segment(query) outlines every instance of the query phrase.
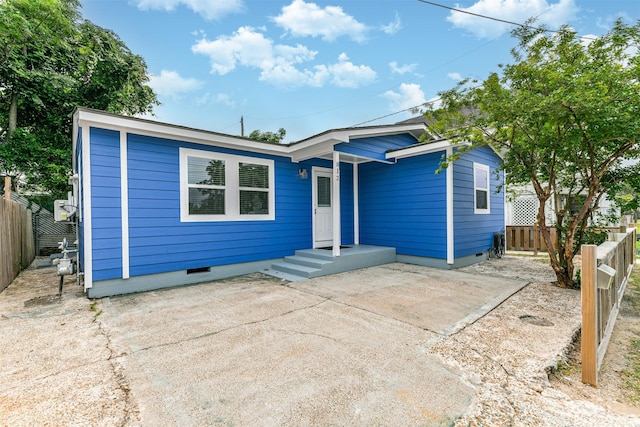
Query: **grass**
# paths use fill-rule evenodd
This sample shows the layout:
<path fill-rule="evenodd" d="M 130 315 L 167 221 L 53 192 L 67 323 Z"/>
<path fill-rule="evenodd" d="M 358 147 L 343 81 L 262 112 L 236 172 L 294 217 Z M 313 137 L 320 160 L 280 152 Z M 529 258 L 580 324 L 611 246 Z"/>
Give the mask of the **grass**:
<path fill-rule="evenodd" d="M 640 402 L 640 339 L 633 339 L 630 344 L 628 357 L 630 365 L 628 369 L 622 372 L 624 379 L 624 386 L 627 390 L 627 396 L 634 404 Z"/>
<path fill-rule="evenodd" d="M 627 392 L 627 397 L 634 403 L 640 402 L 640 338 L 633 338 L 628 347 L 627 357 L 628 361 L 628 368 L 622 372 L 624 380 L 624 386 Z M 625 295 L 625 299 L 629 300 L 635 312 L 640 312 L 640 268 L 635 268 L 630 277 Z"/>
<path fill-rule="evenodd" d="M 94 318 L 96 318 L 102 314 L 102 310 L 98 310 L 97 307 L 97 301 L 92 301 L 90 305 L 89 310 L 95 313 L 94 316 Z"/>

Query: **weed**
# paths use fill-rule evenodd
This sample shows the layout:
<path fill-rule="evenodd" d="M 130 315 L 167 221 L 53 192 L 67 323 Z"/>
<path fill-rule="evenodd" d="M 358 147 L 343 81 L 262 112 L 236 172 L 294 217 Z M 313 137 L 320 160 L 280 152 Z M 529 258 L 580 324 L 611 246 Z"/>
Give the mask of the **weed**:
<path fill-rule="evenodd" d="M 624 380 L 624 386 L 627 391 L 627 395 L 630 400 L 635 403 L 640 402 L 640 338 L 636 338 L 631 340 L 629 345 L 627 354 L 628 366 L 622 373 Z M 624 298 L 629 301 L 636 312 L 640 311 L 640 270 L 636 267 L 629 278 L 628 286 Z"/>
<path fill-rule="evenodd" d="M 633 339 L 630 344 L 628 357 L 629 363 L 629 368 L 622 372 L 624 379 L 624 385 L 628 392 L 627 397 L 634 403 L 640 402 L 640 339 Z"/>

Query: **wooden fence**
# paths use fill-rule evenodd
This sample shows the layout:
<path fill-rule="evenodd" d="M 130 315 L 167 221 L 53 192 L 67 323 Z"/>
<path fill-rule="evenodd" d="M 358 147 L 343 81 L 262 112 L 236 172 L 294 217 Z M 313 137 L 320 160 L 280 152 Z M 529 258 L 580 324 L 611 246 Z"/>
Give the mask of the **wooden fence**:
<path fill-rule="evenodd" d="M 624 233 L 612 233 L 612 241 L 608 241 L 598 246 L 592 245 L 585 245 L 581 246 L 582 262 L 581 276 L 582 320 L 582 382 L 597 386 L 598 373 L 617 317 L 621 301 L 636 259 L 636 232 L 635 225 Z"/>
<path fill-rule="evenodd" d="M 516 251 L 533 251 L 536 255 L 538 250 L 547 252 L 547 247 L 537 225 L 533 225 L 529 226 L 506 226 L 506 249 Z M 558 243 L 557 232 L 554 226 L 550 228 L 551 237 L 554 247 L 557 251 L 557 241 Z"/>
<path fill-rule="evenodd" d="M 23 269 L 30 265 L 35 256 L 31 211 L 18 204 L 10 200 L 0 199 L 0 290 L 5 289 L 19 273 Z"/>
<path fill-rule="evenodd" d="M 547 247 L 538 226 L 536 224 L 527 226 L 506 226 L 506 250 L 521 251 L 532 251 L 536 256 L 538 251 L 547 252 Z M 557 231 L 554 226 L 550 226 L 549 229 L 554 249 L 557 251 L 558 247 L 558 240 Z M 619 231 L 621 227 L 601 227 L 601 231 L 611 234 Z"/>

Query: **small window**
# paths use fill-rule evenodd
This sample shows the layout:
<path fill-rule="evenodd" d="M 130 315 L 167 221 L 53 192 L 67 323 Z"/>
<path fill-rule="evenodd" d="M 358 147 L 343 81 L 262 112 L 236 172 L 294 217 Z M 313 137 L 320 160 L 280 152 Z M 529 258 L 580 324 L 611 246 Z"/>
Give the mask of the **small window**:
<path fill-rule="evenodd" d="M 254 158 L 181 148 L 180 153 L 181 205 L 181 221 L 200 221 L 269 220 L 275 218 L 274 171 L 274 164 L 272 160 Z"/>
<path fill-rule="evenodd" d="M 474 212 L 477 214 L 486 214 L 490 213 L 490 199 L 489 195 L 490 187 L 490 170 L 488 166 L 482 164 L 474 163 L 473 170 L 474 168 Z"/>
<path fill-rule="evenodd" d="M 317 207 L 331 207 L 331 178 L 323 176 L 317 176 Z"/>

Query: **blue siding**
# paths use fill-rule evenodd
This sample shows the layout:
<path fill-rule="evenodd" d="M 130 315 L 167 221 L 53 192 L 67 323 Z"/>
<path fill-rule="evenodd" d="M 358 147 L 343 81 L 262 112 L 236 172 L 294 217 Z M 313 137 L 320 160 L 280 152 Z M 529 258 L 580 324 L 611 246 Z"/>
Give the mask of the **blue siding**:
<path fill-rule="evenodd" d="M 343 153 L 352 154 L 372 159 L 386 161 L 386 151 L 406 147 L 417 143 L 416 139 L 409 134 L 400 134 L 398 135 L 391 135 L 354 139 L 347 143 L 343 143 L 337 144 L 334 148 L 335 150 Z"/>
<path fill-rule="evenodd" d="M 177 141 L 130 134 L 128 140 L 130 255 L 130 272 L 132 276 L 209 266 L 213 266 L 276 258 L 293 254 L 296 249 L 310 248 L 312 243 L 311 216 L 311 166 L 324 163 L 307 161 L 299 164 L 293 163 L 287 158 L 205 146 Z M 275 165 L 275 194 L 276 202 L 275 221 L 245 221 L 180 223 L 180 202 L 179 151 L 181 147 L 246 156 L 274 159 Z M 353 209 L 352 170 L 350 165 L 342 165 L 342 198 L 344 206 L 343 228 L 347 243 L 353 243 Z M 299 168 L 308 168 L 308 179 L 302 179 L 297 176 Z"/>
<path fill-rule="evenodd" d="M 93 280 L 100 280 L 118 277 L 122 277 L 122 264 L 121 241 L 122 232 L 121 221 L 120 146 L 120 134 L 116 131 L 94 128 L 90 128 L 90 135 L 91 145 L 90 152 L 92 223 L 92 258 Z"/>
<path fill-rule="evenodd" d="M 504 227 L 504 191 L 496 192 L 497 188 L 503 183 L 503 171 L 496 177 L 495 170 L 501 166 L 501 160 L 489 147 L 480 147 L 464 154 L 454 164 L 454 224 L 455 258 L 467 256 L 486 251 L 493 245 L 493 233 L 501 231 Z M 490 214 L 474 214 L 474 205 L 473 162 L 481 163 L 489 166 L 491 183 L 490 198 Z"/>
<path fill-rule="evenodd" d="M 359 183 L 360 209 L 360 243 L 395 247 L 398 254 L 440 258 L 446 258 L 446 187 L 445 174 L 435 174 L 441 158 L 441 152 L 398 160 L 394 165 L 371 163 L 360 165 Z"/>

